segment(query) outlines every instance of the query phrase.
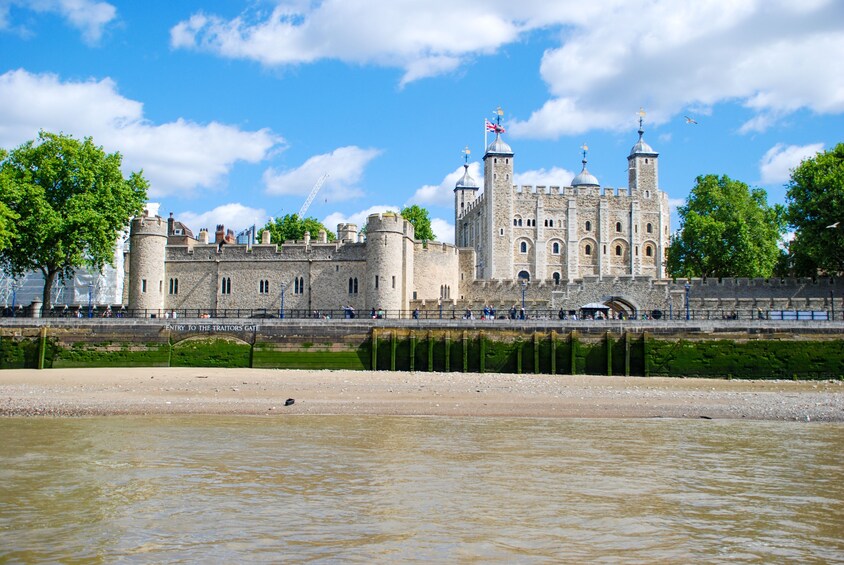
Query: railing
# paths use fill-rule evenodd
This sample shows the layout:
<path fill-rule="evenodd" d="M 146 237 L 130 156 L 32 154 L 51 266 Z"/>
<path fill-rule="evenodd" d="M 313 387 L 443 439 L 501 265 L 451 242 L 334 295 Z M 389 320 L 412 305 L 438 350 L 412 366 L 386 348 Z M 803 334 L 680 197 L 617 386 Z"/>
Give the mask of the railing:
<path fill-rule="evenodd" d="M 118 318 L 148 318 L 169 320 L 190 319 L 305 319 L 358 320 L 382 319 L 429 320 L 481 320 L 495 323 L 528 320 L 560 321 L 657 320 L 686 321 L 686 309 L 674 309 L 667 307 L 644 309 L 631 314 L 608 313 L 592 310 L 565 310 L 545 308 L 515 308 L 501 309 L 492 307 L 482 308 L 459 308 L 435 306 L 431 308 L 402 310 L 371 309 L 363 312 L 348 308 L 311 310 L 301 309 L 286 309 L 282 312 L 278 309 L 181 309 L 161 310 L 127 309 L 120 305 L 106 306 L 70 305 L 58 305 L 41 314 L 43 318 L 95 318 L 99 319 Z M 783 321 L 827 321 L 844 319 L 844 312 L 837 310 L 765 310 L 751 309 L 688 309 L 688 321 L 729 320 L 751 321 L 756 320 Z M 32 314 L 30 306 L 17 306 L 12 317 L 11 307 L 6 307 L 1 311 L 4 318 L 18 317 L 29 318 Z"/>

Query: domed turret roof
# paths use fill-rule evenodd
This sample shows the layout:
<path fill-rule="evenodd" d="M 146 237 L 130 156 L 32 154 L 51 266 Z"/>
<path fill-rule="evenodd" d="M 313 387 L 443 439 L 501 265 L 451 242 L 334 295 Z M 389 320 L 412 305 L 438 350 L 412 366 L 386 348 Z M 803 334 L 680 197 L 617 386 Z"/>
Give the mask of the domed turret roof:
<path fill-rule="evenodd" d="M 652 155 L 656 154 L 656 153 L 649 144 L 646 143 L 643 138 L 643 130 L 639 129 L 639 139 L 636 144 L 631 148 L 630 156 L 644 154 Z"/>
<path fill-rule="evenodd" d="M 587 162 L 586 155 L 588 148 L 585 143 L 581 148 L 583 150 L 582 171 L 572 179 L 571 187 L 586 186 L 592 186 L 596 187 L 600 186 L 597 178 L 587 170 Z"/>
<path fill-rule="evenodd" d="M 586 165 L 586 161 L 584 158 L 583 163 L 583 167 L 581 172 L 573 178 L 571 185 L 572 187 L 585 186 L 593 186 L 597 187 L 600 186 L 598 179 L 587 170 Z"/>
<path fill-rule="evenodd" d="M 462 177 L 456 182 L 455 186 L 455 190 L 460 189 L 479 189 L 479 186 L 475 180 L 468 172 L 468 164 L 464 164 L 464 173 Z"/>
<path fill-rule="evenodd" d="M 501 139 L 500 133 L 497 133 L 495 138 L 492 143 L 489 144 L 486 151 L 487 154 L 499 154 L 512 155 L 513 151 L 509 145 Z"/>

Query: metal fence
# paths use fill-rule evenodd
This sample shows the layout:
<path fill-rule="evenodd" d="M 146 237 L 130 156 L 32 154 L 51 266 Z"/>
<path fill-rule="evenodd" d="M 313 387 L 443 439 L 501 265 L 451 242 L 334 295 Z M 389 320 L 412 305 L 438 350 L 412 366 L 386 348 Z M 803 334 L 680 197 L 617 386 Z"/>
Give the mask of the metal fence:
<path fill-rule="evenodd" d="M 128 309 L 121 306 L 56 305 L 46 312 L 42 312 L 42 318 L 96 318 L 100 319 L 117 318 L 147 318 L 171 320 L 189 319 L 356 319 L 483 320 L 493 322 L 527 320 L 567 321 L 636 320 L 687 320 L 691 321 L 720 320 L 819 321 L 844 320 L 844 312 L 829 310 L 693 309 L 647 308 L 628 315 L 609 311 L 552 309 L 546 308 L 520 308 L 498 309 L 493 307 L 479 308 L 457 308 L 435 306 L 431 308 L 402 310 L 371 309 L 366 311 L 343 308 L 325 310 L 285 309 L 188 309 L 157 310 Z M 2 317 L 32 317 L 31 306 L 18 306 L 14 308 L 4 307 Z"/>

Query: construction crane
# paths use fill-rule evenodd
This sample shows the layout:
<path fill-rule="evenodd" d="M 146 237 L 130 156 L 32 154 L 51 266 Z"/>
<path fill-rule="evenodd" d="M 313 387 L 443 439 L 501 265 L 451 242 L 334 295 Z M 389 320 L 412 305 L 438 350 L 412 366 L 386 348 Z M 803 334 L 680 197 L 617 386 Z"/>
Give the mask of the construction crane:
<path fill-rule="evenodd" d="M 313 187 L 308 197 L 300 209 L 298 215 L 301 220 L 305 217 L 304 215 L 316 196 L 325 181 L 329 175 L 327 173 L 320 177 Z"/>

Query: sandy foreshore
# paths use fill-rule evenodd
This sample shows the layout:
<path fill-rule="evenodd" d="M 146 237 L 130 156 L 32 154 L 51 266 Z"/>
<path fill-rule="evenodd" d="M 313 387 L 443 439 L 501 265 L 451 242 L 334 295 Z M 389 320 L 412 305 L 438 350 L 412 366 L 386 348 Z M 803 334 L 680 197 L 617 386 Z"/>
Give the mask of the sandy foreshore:
<path fill-rule="evenodd" d="M 53 416 L 171 414 L 319 415 L 340 414 L 527 417 L 698 418 L 817 421 L 844 421 L 844 384 L 840 381 L 755 381 L 699 379 L 491 374 L 376 372 L 192 368 L 123 368 L 95 369 L 8 370 L 0 372 L 0 416 Z M 285 407 L 286 399 L 294 399 L 294 403 Z"/>

